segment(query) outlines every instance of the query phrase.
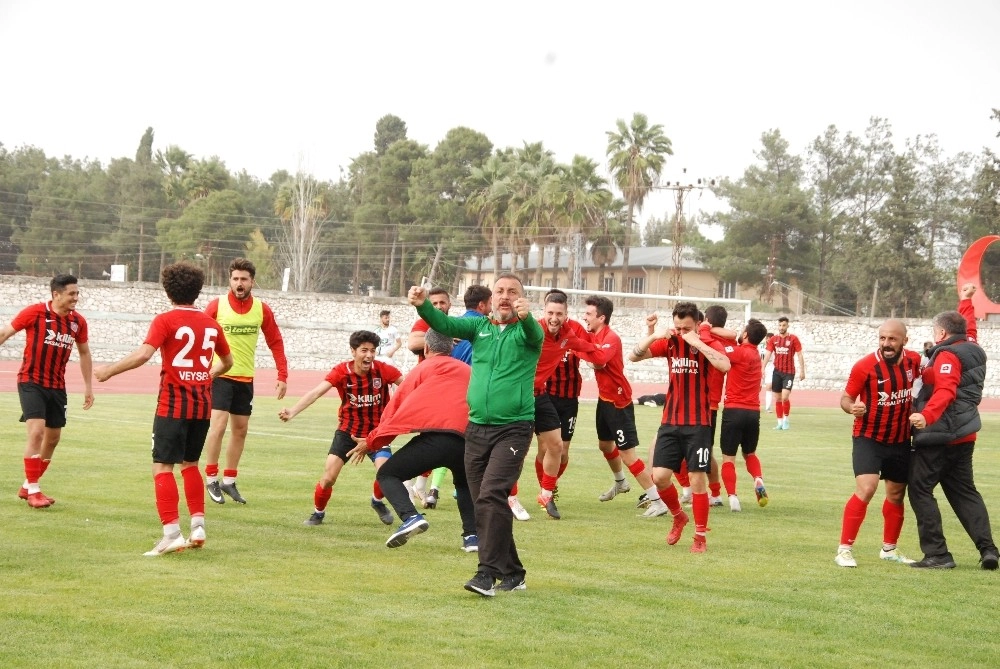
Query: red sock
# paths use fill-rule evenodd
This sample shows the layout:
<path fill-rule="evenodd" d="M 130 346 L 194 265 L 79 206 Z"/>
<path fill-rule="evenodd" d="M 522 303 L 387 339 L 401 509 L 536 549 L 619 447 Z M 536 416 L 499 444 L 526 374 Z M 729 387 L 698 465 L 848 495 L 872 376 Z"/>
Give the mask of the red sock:
<path fill-rule="evenodd" d="M 737 478 L 735 466 L 735 463 L 730 461 L 723 461 L 721 468 L 721 477 L 726 489 L 728 495 L 736 495 Z"/>
<path fill-rule="evenodd" d="M 552 491 L 555 489 L 557 481 L 555 477 L 545 474 L 543 474 L 540 483 L 541 488 L 548 491 Z"/>
<path fill-rule="evenodd" d="M 786 417 L 790 415 L 790 400 L 786 400 L 785 402 L 784 400 L 784 416 L 787 416 Z"/>
<path fill-rule="evenodd" d="M 707 526 L 709 514 L 709 502 L 707 493 L 694 493 L 692 496 L 692 507 L 695 524 L 695 533 L 704 535 L 707 531 Z"/>
<path fill-rule="evenodd" d="M 511 496 L 517 496 L 518 492 L 518 485 L 516 481 L 515 483 L 511 490 L 510 495 Z"/>
<path fill-rule="evenodd" d="M 606 453 L 602 452 L 606 460 L 610 461 L 620 456 L 620 451 L 616 446 L 610 453 Z"/>
<path fill-rule="evenodd" d="M 373 495 L 374 499 L 379 500 L 383 499 L 382 490 L 380 484 L 377 479 L 373 483 Z"/>
<path fill-rule="evenodd" d="M 856 495 L 852 495 L 845 505 L 843 516 L 842 529 L 840 545 L 852 546 L 856 539 L 866 514 L 868 504 L 860 499 Z"/>
<path fill-rule="evenodd" d="M 51 460 L 42 459 L 39 474 L 39 479 L 44 475 L 48 468 L 51 462 Z"/>
<path fill-rule="evenodd" d="M 314 504 L 316 511 L 324 512 L 328 502 L 332 495 L 332 486 L 324 489 L 319 483 L 317 483 L 314 492 Z"/>
<path fill-rule="evenodd" d="M 24 457 L 24 467 L 25 477 L 30 484 L 37 484 L 41 474 L 42 462 L 40 457 Z"/>
<path fill-rule="evenodd" d="M 645 464 L 641 459 L 637 459 L 627 467 L 634 476 L 638 477 L 645 469 Z"/>
<path fill-rule="evenodd" d="M 894 504 L 887 499 L 883 502 L 882 512 L 884 520 L 883 540 L 884 544 L 893 545 L 897 544 L 902 528 L 904 520 L 904 506 Z"/>
<path fill-rule="evenodd" d="M 542 459 L 536 458 L 534 462 L 536 477 L 540 485 L 544 488 L 543 482 L 544 472 L 543 468 Z"/>
<path fill-rule="evenodd" d="M 557 478 L 560 478 L 564 473 L 568 466 L 568 461 L 566 462 L 561 462 L 560 465 Z"/>
<path fill-rule="evenodd" d="M 715 482 L 713 483 L 709 483 L 709 487 L 710 495 L 714 497 L 719 497 L 721 492 L 721 486 L 720 482 Z"/>
<path fill-rule="evenodd" d="M 162 524 L 178 523 L 179 519 L 178 507 L 179 503 L 179 492 L 176 480 L 172 472 L 163 472 L 154 476 L 154 485 L 157 510 Z"/>
<path fill-rule="evenodd" d="M 780 421 L 784 416 L 784 402 L 779 400 L 774 403 L 776 419 Z"/>
<path fill-rule="evenodd" d="M 237 478 L 237 469 L 224 469 L 223 474 L 224 478 L 233 478 L 233 479 Z"/>
<path fill-rule="evenodd" d="M 215 464 L 206 464 L 205 469 L 205 475 L 208 477 L 218 477 L 219 467 L 217 463 Z"/>
<path fill-rule="evenodd" d="M 690 483 L 686 461 L 682 461 L 680 469 L 675 473 L 675 477 L 680 485 L 685 488 L 690 487 Z"/>
<path fill-rule="evenodd" d="M 657 490 L 658 494 L 661 500 L 666 504 L 672 515 L 676 515 L 682 511 L 681 505 L 679 501 L 679 497 L 676 489 L 672 484 L 665 488 Z"/>
<path fill-rule="evenodd" d="M 425 472 L 421 475 L 421 477 L 426 478 L 428 478 L 432 476 L 433 472 L 433 470 Z"/>
<path fill-rule="evenodd" d="M 184 487 L 185 498 L 189 512 L 192 517 L 196 515 L 204 515 L 205 509 L 205 485 L 200 472 L 197 466 L 191 466 L 181 469 Z"/>
<path fill-rule="evenodd" d="M 753 454 L 745 455 L 745 464 L 747 472 L 754 478 L 762 478 L 762 467 L 759 459 L 754 452 Z"/>

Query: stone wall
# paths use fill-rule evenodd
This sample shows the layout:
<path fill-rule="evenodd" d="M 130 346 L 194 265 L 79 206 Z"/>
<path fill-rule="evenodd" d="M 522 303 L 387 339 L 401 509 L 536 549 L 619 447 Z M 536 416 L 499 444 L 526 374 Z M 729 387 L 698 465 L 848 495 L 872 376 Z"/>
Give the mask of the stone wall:
<path fill-rule="evenodd" d="M 281 328 L 291 369 L 326 369 L 349 355 L 348 337 L 354 330 L 377 327 L 379 310 L 392 309 L 392 323 L 402 332 L 408 332 L 416 318 L 415 310 L 401 298 L 359 297 L 344 295 L 287 293 L 256 289 L 255 294 L 271 306 Z M 110 362 L 128 353 L 142 342 L 153 315 L 170 308 L 161 286 L 150 283 L 116 283 L 82 280 L 79 310 L 88 320 L 92 353 L 96 362 Z M 838 317 L 811 317 L 792 320 L 790 330 L 802 340 L 807 370 L 806 381 L 796 382 L 796 388 L 841 390 L 855 360 L 876 348 L 878 321 Z M 0 278 L 0 321 L 8 323 L 22 306 L 50 297 L 47 279 L 4 276 Z M 621 335 L 626 353 L 645 332 L 645 311 L 624 309 L 613 314 L 611 326 Z M 665 360 L 658 359 L 637 364 L 626 363 L 626 374 L 636 383 L 659 383 L 665 380 Z M 979 322 L 979 339 L 991 360 L 1000 356 L 1000 324 Z M 910 346 L 919 352 L 922 342 L 931 338 L 930 321 L 908 319 Z M 20 359 L 24 334 L 20 333 L 0 349 L 0 359 Z M 989 366 L 985 394 L 1000 398 L 1000 367 Z M 207 287 L 196 305 L 203 308 L 209 300 L 225 293 L 227 287 Z M 274 367 L 272 359 L 261 336 L 257 363 L 263 367 Z M 394 357 L 405 372 L 415 364 L 415 357 L 402 349 Z M 777 314 L 753 314 L 775 331 Z M 460 316 L 465 310 L 457 299 L 450 313 Z M 736 330 L 743 324 L 731 319 L 728 325 Z M 579 310 L 571 307 L 571 315 L 579 316 Z"/>

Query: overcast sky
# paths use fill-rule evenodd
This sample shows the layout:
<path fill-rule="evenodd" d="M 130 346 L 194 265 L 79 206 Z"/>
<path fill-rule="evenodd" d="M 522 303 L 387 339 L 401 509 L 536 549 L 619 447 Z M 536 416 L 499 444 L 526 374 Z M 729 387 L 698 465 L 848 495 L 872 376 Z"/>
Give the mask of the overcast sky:
<path fill-rule="evenodd" d="M 663 127 L 675 150 L 664 175 L 670 180 L 722 176 L 738 177 L 753 160 L 762 132 L 778 127 L 798 154 L 830 124 L 861 134 L 872 115 L 889 119 L 897 140 L 935 132 L 947 153 L 999 147 L 990 108 L 1000 107 L 1000 55 L 996 35 L 1000 22 L 999 0 L 910 0 L 647 2 L 628 0 L 577 2 L 396 2 L 227 2 L 213 0 L 158 2 L 0 0 L 0 141 L 9 149 L 30 143 L 55 156 L 91 157 L 106 163 L 113 157 L 133 155 L 146 126 L 154 127 L 156 150 L 173 143 L 201 158 L 218 154 L 232 171 L 244 169 L 265 180 L 277 169 L 303 169 L 322 179 L 336 179 L 353 157 L 371 148 L 375 122 L 389 112 L 406 121 L 410 137 L 433 148 L 451 127 L 466 126 L 485 133 L 498 148 L 540 140 L 566 163 L 578 152 L 605 164 L 606 131 L 638 110 Z M 661 216 L 672 202 L 662 197 L 642 213 Z"/>

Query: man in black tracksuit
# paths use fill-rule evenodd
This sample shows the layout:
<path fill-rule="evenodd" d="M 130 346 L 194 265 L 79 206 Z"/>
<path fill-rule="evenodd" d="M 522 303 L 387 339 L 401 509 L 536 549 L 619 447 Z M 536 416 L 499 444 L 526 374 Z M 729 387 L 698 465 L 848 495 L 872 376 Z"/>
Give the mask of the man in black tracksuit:
<path fill-rule="evenodd" d="M 908 498 L 915 514 L 923 559 L 910 565 L 916 568 L 952 568 L 956 566 L 943 535 L 941 516 L 933 491 L 939 483 L 953 510 L 979 551 L 982 569 L 995 570 L 998 566 L 998 550 L 993 541 L 988 512 L 974 481 L 972 460 L 977 431 L 982 427 L 977 405 L 981 402 L 986 370 L 986 354 L 975 341 L 976 333 L 970 298 L 975 289 L 970 283 L 962 287 L 961 313 L 957 311 L 943 312 L 935 317 L 933 323 L 935 346 L 931 351 L 930 361 L 922 376 L 923 386 L 914 404 L 916 412 L 909 417 L 914 431 Z M 966 331 L 971 320 L 971 333 Z"/>

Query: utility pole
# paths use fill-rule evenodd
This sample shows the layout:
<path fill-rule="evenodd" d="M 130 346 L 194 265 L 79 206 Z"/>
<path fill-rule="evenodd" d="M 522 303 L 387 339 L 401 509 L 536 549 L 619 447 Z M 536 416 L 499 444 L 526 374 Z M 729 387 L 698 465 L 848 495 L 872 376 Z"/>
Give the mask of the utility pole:
<path fill-rule="evenodd" d="M 672 242 L 671 295 L 682 295 L 683 272 L 682 268 L 683 246 L 683 237 L 685 225 L 683 209 L 686 196 L 693 190 L 701 190 L 716 186 L 716 179 L 697 178 L 696 183 L 683 184 L 678 181 L 657 187 L 658 189 L 674 191 L 676 208 L 673 225 Z M 686 168 L 683 168 L 682 173 L 686 175 Z"/>

